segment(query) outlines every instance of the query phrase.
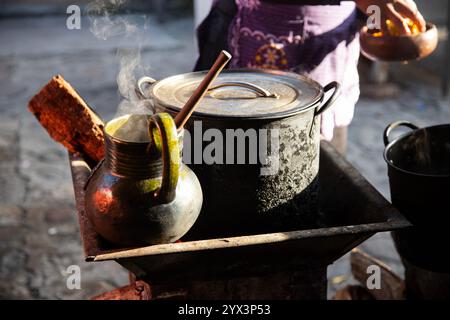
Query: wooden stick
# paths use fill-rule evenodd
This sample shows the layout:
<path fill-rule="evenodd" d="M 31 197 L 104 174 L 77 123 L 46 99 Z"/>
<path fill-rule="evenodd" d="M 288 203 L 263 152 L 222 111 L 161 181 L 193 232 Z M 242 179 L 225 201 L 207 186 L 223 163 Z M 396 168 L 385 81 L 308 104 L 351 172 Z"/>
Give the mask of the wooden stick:
<path fill-rule="evenodd" d="M 215 62 L 200 84 L 186 103 L 180 111 L 176 116 L 174 120 L 176 125 L 178 129 L 181 129 L 187 121 L 200 101 L 204 96 L 209 88 L 211 84 L 220 73 L 225 66 L 231 58 L 231 56 L 227 51 L 222 50 Z"/>
<path fill-rule="evenodd" d="M 65 81 L 62 76 L 58 75 L 51 79 L 49 83 L 41 89 L 42 90 L 31 99 L 28 106 L 31 111 L 53 139 L 63 144 L 71 153 L 78 152 L 88 158 L 94 164 L 101 160 L 104 155 L 104 143 L 103 128 L 104 124 L 100 117 L 90 108 L 68 82 Z"/>
<path fill-rule="evenodd" d="M 368 289 L 360 285 L 348 285 L 342 289 L 338 290 L 332 300 L 374 300 L 374 298 L 370 293 Z"/>
<path fill-rule="evenodd" d="M 379 260 L 356 248 L 351 251 L 351 265 L 352 273 L 356 279 L 365 287 L 367 280 L 370 275 L 367 271 L 369 266 L 378 266 L 380 270 L 381 288 L 370 290 L 370 292 L 377 300 L 396 299 L 403 299 L 405 289 L 403 280 L 391 270 L 391 268 Z"/>

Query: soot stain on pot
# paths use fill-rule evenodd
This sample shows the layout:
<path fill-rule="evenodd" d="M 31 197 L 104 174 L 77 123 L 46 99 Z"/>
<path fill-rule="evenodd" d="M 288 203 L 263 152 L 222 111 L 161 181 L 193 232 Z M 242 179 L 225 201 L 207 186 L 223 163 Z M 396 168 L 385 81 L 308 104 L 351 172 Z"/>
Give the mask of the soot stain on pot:
<path fill-rule="evenodd" d="M 308 121 L 306 125 L 299 125 L 294 122 L 280 126 L 280 167 L 277 174 L 270 176 L 262 176 L 258 187 L 256 191 L 258 207 L 258 211 L 265 216 L 269 224 L 276 230 L 283 231 L 316 227 L 318 223 L 318 191 L 319 185 L 318 176 L 319 146 L 315 137 L 318 133 L 317 123 L 313 119 L 314 123 Z M 310 138 L 310 128 L 313 136 Z"/>

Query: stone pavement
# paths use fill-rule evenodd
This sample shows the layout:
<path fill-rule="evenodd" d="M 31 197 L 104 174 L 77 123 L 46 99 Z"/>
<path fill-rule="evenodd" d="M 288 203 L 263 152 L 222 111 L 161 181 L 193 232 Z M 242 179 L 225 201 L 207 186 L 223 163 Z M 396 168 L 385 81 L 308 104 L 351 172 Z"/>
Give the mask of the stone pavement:
<path fill-rule="evenodd" d="M 117 44 L 113 41 L 99 41 L 90 34 L 88 21 L 83 21 L 81 30 L 67 31 L 64 17 L 37 18 L 0 20 L 0 97 L 0 298 L 87 298 L 127 283 L 128 275 L 122 268 L 114 263 L 89 264 L 84 262 L 74 204 L 74 197 L 66 150 L 51 139 L 27 109 L 27 102 L 53 75 L 62 74 L 106 121 L 114 116 L 120 99 L 117 91 L 116 76 L 119 69 L 119 61 L 116 55 Z M 142 60 L 150 66 L 150 72 L 156 79 L 178 73 L 191 71 L 194 59 L 192 19 L 182 19 L 163 26 L 159 25 L 150 19 L 148 36 L 142 44 Z M 66 286 L 66 268 L 73 264 L 81 266 L 82 279 L 81 290 L 68 290 Z M 133 47 L 133 43 L 125 41 L 120 45 L 124 48 Z"/>
<path fill-rule="evenodd" d="M 116 80 L 119 64 L 116 54 L 117 42 L 95 40 L 90 33 L 87 21 L 83 21 L 81 30 L 72 31 L 66 30 L 64 17 L 49 17 L 0 20 L 0 142 L 0 298 L 53 299 L 84 299 L 128 283 L 128 275 L 121 267 L 112 262 L 100 263 L 84 263 L 80 241 L 69 166 L 65 149 L 51 140 L 27 109 L 27 101 L 55 74 L 62 74 L 79 92 L 84 98 L 106 121 L 114 116 L 119 101 Z M 381 101 L 362 99 L 356 111 L 355 120 L 350 128 L 348 158 L 384 195 L 388 196 L 388 188 L 386 170 L 382 155 L 383 145 L 380 133 L 389 122 L 402 119 L 410 120 L 422 126 L 450 121 L 450 109 L 448 101 L 439 99 L 436 90 L 418 83 L 403 84 L 401 98 Z M 150 66 L 149 75 L 157 79 L 170 75 L 191 71 L 195 58 L 192 18 L 172 20 L 160 26 L 150 17 L 148 33 L 142 45 L 142 60 Z M 379 234 L 362 245 L 363 249 L 380 258 L 401 273 L 401 266 L 388 234 Z M 348 257 L 344 257 L 329 268 L 330 295 L 337 289 L 352 281 L 349 271 Z M 80 265 L 82 278 L 81 290 L 69 290 L 66 286 L 67 268 L 71 265 Z M 120 46 L 132 47 L 133 43 L 124 41 Z"/>

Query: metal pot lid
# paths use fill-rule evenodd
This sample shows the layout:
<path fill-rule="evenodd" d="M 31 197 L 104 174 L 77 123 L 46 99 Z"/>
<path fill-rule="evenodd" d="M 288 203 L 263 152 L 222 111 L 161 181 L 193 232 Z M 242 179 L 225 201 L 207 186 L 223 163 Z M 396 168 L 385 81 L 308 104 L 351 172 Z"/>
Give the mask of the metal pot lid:
<path fill-rule="evenodd" d="M 323 98 L 323 88 L 316 82 L 306 77 L 293 73 L 269 70 L 248 69 L 224 70 L 213 83 L 209 91 L 196 108 L 194 115 L 205 117 L 259 118 L 279 118 L 299 113 L 313 106 Z M 207 73 L 202 71 L 168 77 L 155 83 L 151 89 L 151 95 L 159 106 L 177 111 L 182 108 Z"/>

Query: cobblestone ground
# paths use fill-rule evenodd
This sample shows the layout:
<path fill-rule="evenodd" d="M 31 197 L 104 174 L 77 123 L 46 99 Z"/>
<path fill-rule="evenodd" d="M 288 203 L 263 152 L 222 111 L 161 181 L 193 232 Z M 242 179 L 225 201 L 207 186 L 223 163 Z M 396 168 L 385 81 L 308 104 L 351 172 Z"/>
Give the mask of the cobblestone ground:
<path fill-rule="evenodd" d="M 68 160 L 65 149 L 50 139 L 47 134 L 27 110 L 27 102 L 55 74 L 61 73 L 105 120 L 111 119 L 115 114 L 119 100 L 116 81 L 119 64 L 116 54 L 116 43 L 108 41 L 99 41 L 90 34 L 88 21 L 83 21 L 81 30 L 69 31 L 65 28 L 65 17 L 48 17 L 37 19 L 0 20 L 0 39 L 3 44 L 0 48 L 0 256 L 0 298 L 86 298 L 126 284 L 129 275 L 119 266 L 114 263 L 88 264 L 84 262 L 81 248 Z M 173 74 L 191 71 L 195 57 L 193 44 L 192 19 L 181 19 L 161 26 L 150 19 L 148 35 L 142 45 L 142 60 L 149 65 L 152 76 L 158 79 Z M 81 290 L 67 290 L 65 269 L 72 264 L 80 265 L 82 276 Z M 132 43 L 124 41 L 122 47 L 133 47 Z"/>
<path fill-rule="evenodd" d="M 72 84 L 92 107 L 107 121 L 114 115 L 119 101 L 115 80 L 118 69 L 115 43 L 97 41 L 92 37 L 85 20 L 81 30 L 69 31 L 65 28 L 64 16 L 22 19 L 0 20 L 0 141 L 0 298 L 53 299 L 84 299 L 128 283 L 128 276 L 124 269 L 114 263 L 85 263 L 80 243 L 71 178 L 65 149 L 51 140 L 33 117 L 27 110 L 27 101 L 54 75 L 60 73 Z M 382 156 L 381 132 L 389 122 L 402 119 L 410 120 L 420 125 L 426 125 L 450 121 L 450 109 L 448 101 L 440 100 L 436 89 L 416 83 L 404 85 L 401 96 L 397 99 L 379 101 L 363 99 L 359 103 L 354 121 L 350 128 L 348 158 L 384 195 L 388 195 L 387 175 Z M 192 20 L 185 17 L 158 26 L 151 18 L 148 34 L 142 46 L 142 60 L 150 65 L 150 75 L 157 79 L 168 75 L 191 71 L 195 59 Z M 398 273 L 403 271 L 388 234 L 379 234 L 362 245 L 365 250 L 391 265 Z M 348 260 L 346 255 L 329 268 L 329 294 L 351 281 Z M 73 264 L 81 266 L 82 277 L 81 290 L 68 290 L 66 286 L 66 268 Z M 125 42 L 121 46 L 133 46 Z"/>

